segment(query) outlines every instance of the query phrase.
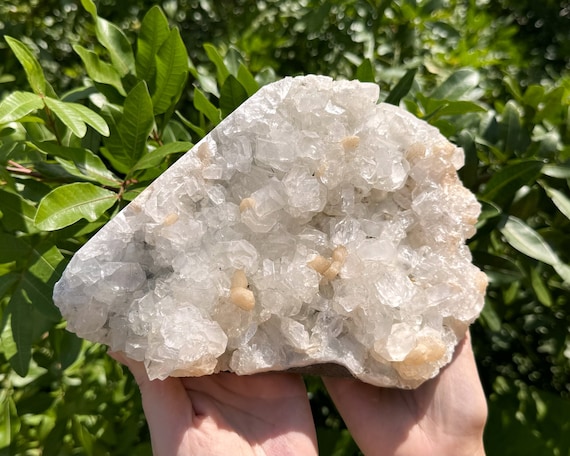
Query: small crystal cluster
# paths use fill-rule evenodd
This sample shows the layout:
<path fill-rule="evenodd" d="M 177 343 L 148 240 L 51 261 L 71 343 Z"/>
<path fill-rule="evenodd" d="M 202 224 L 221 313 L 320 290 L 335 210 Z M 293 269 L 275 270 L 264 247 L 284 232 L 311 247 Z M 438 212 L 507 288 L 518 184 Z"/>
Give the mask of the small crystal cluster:
<path fill-rule="evenodd" d="M 473 264 L 464 240 L 472 236 L 480 208 L 474 196 L 459 181 L 456 171 L 464 162 L 463 151 L 447 141 L 435 128 L 394 106 L 378 103 L 378 86 L 354 81 L 336 81 L 319 75 L 285 79 L 262 88 L 168 170 L 76 253 L 55 289 L 54 299 L 73 332 L 144 362 L 151 379 L 172 376 L 198 376 L 226 370 L 243 374 L 331 363 L 342 365 L 357 378 L 379 386 L 415 387 L 435 375 L 451 358 L 455 344 L 482 309 L 486 278 Z"/>

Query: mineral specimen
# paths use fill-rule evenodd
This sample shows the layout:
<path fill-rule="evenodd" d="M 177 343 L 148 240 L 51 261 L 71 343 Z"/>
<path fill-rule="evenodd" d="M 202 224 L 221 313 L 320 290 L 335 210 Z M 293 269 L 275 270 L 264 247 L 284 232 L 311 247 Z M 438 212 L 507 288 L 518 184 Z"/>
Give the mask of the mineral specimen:
<path fill-rule="evenodd" d="M 486 278 L 473 264 L 464 240 L 472 236 L 480 208 L 474 196 L 460 184 L 456 171 L 464 163 L 463 151 L 447 141 L 435 128 L 394 106 L 378 103 L 378 86 L 354 81 L 336 81 L 320 75 L 285 79 L 262 88 L 170 168 L 76 253 L 55 288 L 54 299 L 68 323 L 68 329 L 145 363 L 150 379 L 171 376 L 198 376 L 226 370 L 244 374 L 332 363 L 346 368 L 353 376 L 374 385 L 413 388 L 432 377 L 451 359 L 455 344 L 482 309 Z"/>

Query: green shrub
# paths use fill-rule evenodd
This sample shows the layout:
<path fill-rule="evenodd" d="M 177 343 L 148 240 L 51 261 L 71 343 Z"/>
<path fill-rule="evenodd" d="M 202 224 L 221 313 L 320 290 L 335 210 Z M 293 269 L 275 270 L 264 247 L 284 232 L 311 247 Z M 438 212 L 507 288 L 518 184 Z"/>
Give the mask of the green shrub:
<path fill-rule="evenodd" d="M 570 79 L 560 65 L 543 76 L 559 75 L 538 85 L 530 74 L 522 86 L 514 76 L 524 73 L 526 49 L 512 46 L 512 37 L 520 33 L 511 16 L 494 17 L 490 7 L 476 14 L 476 2 L 443 1 L 266 2 L 264 9 L 246 0 L 219 4 L 171 1 L 150 9 L 143 18 L 104 20 L 100 11 L 118 14 L 113 2 L 101 2 L 98 12 L 92 0 L 82 0 L 83 9 L 73 9 L 68 2 L 50 4 L 35 32 L 20 15 L 21 28 L 4 28 L 7 59 L 0 59 L 4 94 L 0 106 L 0 307 L 2 315 L 0 354 L 0 454 L 93 455 L 150 454 L 149 438 L 136 387 L 122 368 L 105 356 L 103 347 L 82 341 L 67 331 L 51 299 L 52 287 L 71 256 L 86 240 L 180 156 L 262 85 L 282 75 L 315 72 L 376 82 L 383 88 L 381 100 L 400 105 L 434 125 L 466 151 L 466 166 L 460 171 L 464 183 L 477 194 L 483 206 L 477 234 L 469 243 L 476 263 L 491 279 L 485 309 L 472 329 L 481 375 L 489 399 L 490 417 L 485 439 L 488 455 L 568 454 L 570 450 L 570 338 L 569 334 L 570 242 Z M 317 378 L 307 378 L 322 454 L 348 455 L 359 453 Z M 71 8 L 69 17 L 54 14 L 58 27 L 47 27 L 46 18 L 60 8 Z M 51 55 L 42 45 L 41 29 L 49 30 Z M 30 14 L 23 6 L 2 6 L 13 14 Z M 128 2 L 135 15 L 143 9 L 144 2 Z M 189 22 L 190 12 L 203 18 Z"/>

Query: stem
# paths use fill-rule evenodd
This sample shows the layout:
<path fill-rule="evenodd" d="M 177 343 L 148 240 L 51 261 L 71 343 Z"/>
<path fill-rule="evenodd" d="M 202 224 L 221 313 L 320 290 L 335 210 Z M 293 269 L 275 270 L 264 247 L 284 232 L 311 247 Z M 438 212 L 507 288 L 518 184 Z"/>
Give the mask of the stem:
<path fill-rule="evenodd" d="M 153 130 L 152 132 L 152 136 L 153 138 L 157 143 L 160 146 L 164 145 L 158 131 L 157 130 Z"/>

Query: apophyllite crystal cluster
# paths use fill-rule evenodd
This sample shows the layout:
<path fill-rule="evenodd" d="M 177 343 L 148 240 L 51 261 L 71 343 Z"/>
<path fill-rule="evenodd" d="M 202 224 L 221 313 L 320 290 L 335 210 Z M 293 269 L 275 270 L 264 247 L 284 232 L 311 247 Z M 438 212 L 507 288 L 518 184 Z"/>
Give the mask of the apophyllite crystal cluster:
<path fill-rule="evenodd" d="M 456 171 L 464 163 L 463 151 L 446 140 L 435 128 L 394 106 L 377 103 L 379 92 L 377 85 L 352 81 L 335 81 L 325 76 L 287 78 L 262 88 L 170 168 L 76 253 L 55 288 L 54 299 L 73 332 L 144 362 L 150 378 L 203 375 L 227 370 L 242 374 L 328 364 L 340 365 L 357 378 L 379 386 L 416 387 L 450 361 L 455 345 L 482 309 L 486 276 L 473 265 L 465 240 L 473 235 L 480 208 L 474 196 L 460 183 Z"/>

